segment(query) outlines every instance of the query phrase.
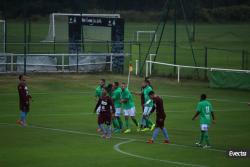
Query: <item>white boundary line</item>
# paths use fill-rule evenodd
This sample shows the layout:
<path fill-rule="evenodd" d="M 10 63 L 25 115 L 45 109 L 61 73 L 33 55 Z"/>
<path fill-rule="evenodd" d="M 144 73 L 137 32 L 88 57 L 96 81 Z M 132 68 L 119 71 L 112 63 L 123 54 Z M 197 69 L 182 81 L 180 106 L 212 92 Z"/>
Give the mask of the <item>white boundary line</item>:
<path fill-rule="evenodd" d="M 126 155 L 137 158 L 144 159 L 144 160 L 157 161 L 165 163 L 177 165 L 184 166 L 200 167 L 206 167 L 206 166 L 194 164 L 192 164 L 181 162 L 175 161 L 165 160 L 157 159 L 149 157 L 138 155 L 127 152 L 121 150 L 120 147 L 121 145 L 130 143 L 135 141 L 137 140 L 129 139 L 131 140 L 124 141 L 117 144 L 113 146 L 114 150 L 115 150 L 120 153 Z"/>
<path fill-rule="evenodd" d="M 86 94 L 94 97 L 94 93 L 93 92 L 89 92 L 88 91 L 84 92 L 31 92 L 32 95 L 41 95 L 58 94 Z M 247 104 L 250 102 L 248 101 L 238 101 L 226 99 L 222 99 L 208 98 L 208 100 L 221 102 L 236 103 L 240 103 Z M 158 94 L 163 97 L 181 98 L 194 99 L 199 100 L 198 97 L 184 96 L 173 95 L 165 94 Z M 14 93 L 2 93 L 1 92 L 0 97 L 2 96 L 11 95 L 17 95 L 17 93 L 12 92 Z"/>
<path fill-rule="evenodd" d="M 54 117 L 59 116 L 70 116 L 85 115 L 85 116 L 92 115 L 96 115 L 96 113 L 67 113 L 54 113 L 42 114 L 38 114 L 33 112 L 29 114 L 32 117 L 43 117 L 56 116 Z M 249 109 L 239 109 L 235 108 L 237 109 L 225 110 L 213 110 L 216 112 L 227 112 L 244 111 L 249 111 Z M 170 111 L 166 111 L 166 113 L 192 113 L 195 111 L 189 111 L 173 110 L 168 110 Z M 1 114 L 0 112 L 0 118 L 7 117 L 18 117 L 19 115 L 19 113 L 13 114 Z"/>
<path fill-rule="evenodd" d="M 60 132 L 74 134 L 79 134 L 91 136 L 96 136 L 100 137 L 100 135 L 93 133 L 84 132 L 80 131 L 71 130 L 55 128 L 46 127 L 33 125 L 30 125 L 26 127 L 29 128 L 31 128 L 47 130 Z M 145 140 L 137 138 L 131 138 L 125 137 L 113 136 L 111 137 L 115 139 L 126 140 L 132 140 L 136 141 L 145 142 Z M 182 147 L 193 149 L 201 149 L 201 148 L 193 146 L 179 144 L 175 144 L 171 143 L 167 145 Z M 226 151 L 226 150 L 211 148 L 209 149 L 205 149 L 208 151 L 212 151 L 225 153 Z M 0 121 L 0 126 L 13 126 L 17 127 L 19 126 L 15 124 L 5 123 L 1 123 Z M 162 143 L 154 142 L 157 144 L 164 144 Z"/>

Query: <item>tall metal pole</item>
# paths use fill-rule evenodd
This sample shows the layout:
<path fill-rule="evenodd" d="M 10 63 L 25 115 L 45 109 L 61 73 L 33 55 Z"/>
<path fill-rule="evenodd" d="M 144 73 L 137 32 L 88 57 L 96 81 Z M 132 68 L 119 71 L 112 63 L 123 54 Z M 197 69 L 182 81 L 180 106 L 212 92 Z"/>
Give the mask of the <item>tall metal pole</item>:
<path fill-rule="evenodd" d="M 195 38 L 196 28 L 196 0 L 193 0 L 193 17 L 192 22 L 193 20 L 192 25 L 192 41 L 195 42 Z"/>
<path fill-rule="evenodd" d="M 26 36 L 27 32 L 27 21 L 25 16 L 24 21 L 24 76 L 26 73 L 26 60 L 27 48 L 26 43 L 27 45 L 27 40 Z"/>
<path fill-rule="evenodd" d="M 176 19 L 177 15 L 176 17 L 177 13 L 177 3 L 178 2 L 174 1 L 174 50 L 173 48 L 174 54 L 173 53 L 174 57 L 174 64 L 176 64 L 176 49 L 177 43 L 176 38 L 176 34 L 177 22 L 176 24 L 177 18 Z M 176 67 L 174 67 L 174 73 L 176 73 Z"/>

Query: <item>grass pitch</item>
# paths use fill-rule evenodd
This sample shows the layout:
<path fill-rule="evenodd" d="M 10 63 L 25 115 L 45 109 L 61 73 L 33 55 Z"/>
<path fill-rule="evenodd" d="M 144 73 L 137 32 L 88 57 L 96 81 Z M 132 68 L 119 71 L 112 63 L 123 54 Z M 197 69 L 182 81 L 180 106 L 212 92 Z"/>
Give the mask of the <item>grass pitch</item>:
<path fill-rule="evenodd" d="M 34 101 L 31 106 L 31 111 L 28 116 L 28 126 L 24 128 L 18 126 L 14 123 L 19 117 L 18 105 L 17 82 L 17 76 L 0 76 L 0 104 L 1 108 L 0 113 L 0 166 L 7 167 L 17 166 L 22 167 L 67 166 L 94 166 L 98 167 L 107 166 L 119 166 L 123 167 L 131 166 L 135 167 L 142 166 L 146 167 L 159 166 L 166 166 L 170 167 L 179 166 L 188 166 L 192 167 L 205 166 L 249 166 L 250 158 L 240 159 L 227 158 L 226 150 L 231 149 L 250 149 L 250 125 L 249 121 L 250 113 L 250 108 L 247 104 L 250 98 L 249 92 L 224 89 L 211 89 L 205 82 L 184 81 L 179 84 L 174 80 L 169 80 L 165 78 L 152 78 L 152 83 L 155 89 L 156 93 L 162 95 L 167 115 L 166 124 L 172 144 L 166 145 L 161 144 L 163 139 L 160 133 L 155 144 L 151 145 L 146 144 L 146 140 L 151 137 L 152 132 L 140 133 L 136 132 L 136 128 L 132 125 L 132 132 L 129 134 L 113 134 L 112 140 L 103 140 L 96 131 L 96 116 L 93 112 L 95 101 L 93 97 L 95 88 L 99 80 L 103 75 L 31 75 L 28 79 L 29 90 L 33 97 Z M 216 124 L 211 126 L 209 133 L 212 145 L 212 149 L 204 149 L 194 147 L 194 143 L 199 137 L 199 121 L 191 121 L 200 93 L 207 93 L 208 97 L 212 103 L 215 111 L 217 120 Z M 130 87 L 134 91 L 139 90 L 142 78 L 132 77 Z M 126 81 L 126 76 L 116 75 L 105 75 L 105 78 L 109 81 Z M 135 97 L 137 113 L 137 117 L 139 120 L 141 113 L 139 97 Z M 150 119 L 155 120 L 154 114 Z"/>

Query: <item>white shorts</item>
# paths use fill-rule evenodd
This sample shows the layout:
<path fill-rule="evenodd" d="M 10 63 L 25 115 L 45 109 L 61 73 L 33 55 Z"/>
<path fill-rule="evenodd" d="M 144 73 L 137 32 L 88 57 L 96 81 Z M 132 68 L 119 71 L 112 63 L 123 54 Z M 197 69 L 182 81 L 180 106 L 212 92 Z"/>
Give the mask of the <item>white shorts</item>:
<path fill-rule="evenodd" d="M 208 131 L 209 125 L 207 124 L 202 124 L 200 125 L 201 131 Z"/>
<path fill-rule="evenodd" d="M 115 116 L 117 117 L 121 116 L 121 108 L 115 108 Z"/>
<path fill-rule="evenodd" d="M 152 107 L 144 107 L 144 111 L 143 114 L 144 116 L 148 116 L 150 113 L 152 109 Z"/>
<path fill-rule="evenodd" d="M 132 108 L 124 110 L 124 115 L 127 116 L 135 116 L 136 111 L 135 107 L 132 107 Z"/>
<path fill-rule="evenodd" d="M 101 107 L 102 106 L 99 106 L 96 111 L 96 114 L 99 115 Z"/>

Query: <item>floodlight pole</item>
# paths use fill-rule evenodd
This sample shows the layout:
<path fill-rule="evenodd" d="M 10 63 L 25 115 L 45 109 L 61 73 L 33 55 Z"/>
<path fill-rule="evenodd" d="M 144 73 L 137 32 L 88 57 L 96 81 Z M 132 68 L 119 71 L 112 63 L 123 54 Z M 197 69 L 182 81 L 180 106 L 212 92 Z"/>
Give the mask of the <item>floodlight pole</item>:
<path fill-rule="evenodd" d="M 176 64 L 176 47 L 177 43 L 176 38 L 176 29 L 177 25 L 176 27 L 177 23 L 176 24 L 177 17 L 176 19 L 177 15 L 176 17 L 177 13 L 177 1 L 174 1 L 174 50 L 173 48 L 174 54 L 174 64 Z M 176 73 L 176 67 L 174 67 L 174 73 Z"/>
<path fill-rule="evenodd" d="M 23 72 L 25 76 L 26 72 L 26 60 L 27 48 L 26 43 L 27 45 L 26 33 L 27 35 L 27 21 L 25 16 L 24 21 L 24 72 Z"/>

